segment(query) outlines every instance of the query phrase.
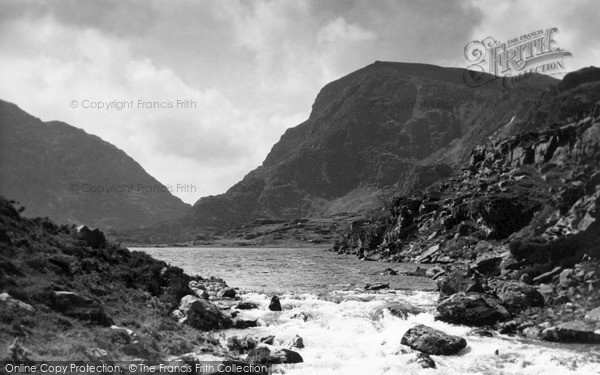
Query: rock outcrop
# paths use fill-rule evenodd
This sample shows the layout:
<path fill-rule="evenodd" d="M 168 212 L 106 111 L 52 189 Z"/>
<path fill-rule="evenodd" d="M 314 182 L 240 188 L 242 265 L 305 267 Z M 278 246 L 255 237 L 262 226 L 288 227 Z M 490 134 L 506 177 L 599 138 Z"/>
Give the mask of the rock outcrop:
<path fill-rule="evenodd" d="M 79 319 L 86 320 L 104 326 L 110 326 L 114 324 L 113 320 L 105 311 L 101 304 L 89 298 L 84 297 L 74 292 L 66 291 L 56 291 L 51 294 L 49 303 L 48 304 L 51 308 L 64 314 L 65 315 Z"/>
<path fill-rule="evenodd" d="M 366 254 L 384 261 L 406 261 L 447 264 L 446 269 L 435 273 L 441 298 L 437 307 L 440 319 L 456 323 L 475 325 L 494 325 L 505 333 L 514 333 L 554 340 L 594 341 L 586 327 L 573 327 L 572 318 L 583 320 L 587 312 L 600 306 L 600 153 L 600 68 L 589 68 L 566 76 L 562 82 L 546 91 L 528 108 L 474 149 L 460 172 L 447 179 L 442 179 L 422 191 L 395 197 L 378 213 L 352 224 L 348 232 L 333 249 L 339 253 Z"/>

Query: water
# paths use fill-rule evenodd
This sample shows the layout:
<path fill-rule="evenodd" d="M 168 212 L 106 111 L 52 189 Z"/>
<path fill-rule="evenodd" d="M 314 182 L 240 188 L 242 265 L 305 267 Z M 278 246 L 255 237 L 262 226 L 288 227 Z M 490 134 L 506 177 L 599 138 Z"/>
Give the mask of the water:
<path fill-rule="evenodd" d="M 246 319 L 259 319 L 260 327 L 243 330 L 226 330 L 225 335 L 275 335 L 281 342 L 297 334 L 304 339 L 305 349 L 297 349 L 304 359 L 302 364 L 281 366 L 285 374 L 424 374 L 541 374 L 600 374 L 600 346 L 554 344 L 500 335 L 494 338 L 469 336 L 470 327 L 452 325 L 435 321 L 432 313 L 437 299 L 433 283 L 425 278 L 379 275 L 387 266 L 399 271 L 414 270 L 418 265 L 365 262 L 316 249 L 190 248 L 139 248 L 157 258 L 183 268 L 187 273 L 222 277 L 232 286 L 240 288 L 242 299 L 256 303 L 262 308 L 243 312 L 239 315 Z M 467 339 L 468 347 L 456 356 L 432 356 L 438 369 L 423 369 L 414 362 L 415 353 L 403 353 L 400 341 L 405 331 L 417 324 L 424 324 Z M 385 306 L 395 301 L 399 301 L 422 308 L 425 312 L 402 319 L 390 314 Z M 398 290 L 367 293 L 363 289 L 364 283 L 386 282 Z M 273 294 L 280 296 L 284 312 L 271 312 L 266 308 Z M 305 320 L 292 317 L 300 312 L 309 318 Z"/>

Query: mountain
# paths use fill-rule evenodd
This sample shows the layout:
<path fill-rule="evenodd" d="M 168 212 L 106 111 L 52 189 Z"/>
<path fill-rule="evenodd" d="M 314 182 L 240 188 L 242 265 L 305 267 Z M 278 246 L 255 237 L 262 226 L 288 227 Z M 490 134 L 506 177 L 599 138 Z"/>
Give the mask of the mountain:
<path fill-rule="evenodd" d="M 452 323 L 493 326 L 501 332 L 560 342 L 600 342 L 600 321 L 589 318 L 591 311 L 600 311 L 600 138 L 600 68 L 591 67 L 567 74 L 561 82 L 551 87 L 526 109 L 521 119 L 507 124 L 486 141 L 471 150 L 469 160 L 452 177 L 440 180 L 426 189 L 391 199 L 383 209 L 354 222 L 333 248 L 337 253 L 355 255 L 358 259 L 439 264 L 426 272 L 422 267 L 416 271 L 438 280 L 440 295 L 437 319 Z M 494 316 L 496 307 L 508 313 Z"/>
<path fill-rule="evenodd" d="M 523 87 L 505 89 L 500 79 L 492 79 L 490 84 L 476 88 L 468 86 L 463 79 L 466 70 L 421 64 L 377 62 L 326 85 L 317 96 L 308 119 L 299 125 L 289 129 L 273 147 L 261 166 L 251 172 L 224 194 L 202 198 L 194 204 L 190 221 L 195 227 L 225 229 L 257 219 L 276 219 L 291 220 L 302 217 L 326 217 L 346 213 L 360 213 L 377 206 L 390 191 L 400 192 L 425 187 L 439 179 L 451 175 L 453 170 L 468 158 L 471 147 L 483 141 L 501 127 L 523 114 L 524 108 L 555 80 L 544 76 Z"/>
<path fill-rule="evenodd" d="M 152 225 L 162 221 L 178 219 L 190 208 L 178 198 L 171 195 L 167 188 L 150 175 L 136 162 L 123 151 L 96 136 L 62 122 L 43 122 L 19 109 L 16 105 L 0 100 L 0 194 L 18 201 L 26 207 L 25 216 L 46 216 L 61 224 L 83 224 L 94 227 L 111 228 L 134 228 Z"/>

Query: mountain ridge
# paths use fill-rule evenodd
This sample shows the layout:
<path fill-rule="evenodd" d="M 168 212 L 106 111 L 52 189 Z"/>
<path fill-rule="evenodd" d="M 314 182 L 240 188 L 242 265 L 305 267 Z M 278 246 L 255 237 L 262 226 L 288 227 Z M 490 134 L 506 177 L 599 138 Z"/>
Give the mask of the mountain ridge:
<path fill-rule="evenodd" d="M 164 220 L 174 220 L 184 215 L 189 206 L 168 192 L 168 188 L 147 173 L 142 166 L 120 149 L 99 137 L 60 121 L 43 122 L 39 119 L 26 113 L 14 104 L 0 100 L 0 185 L 0 192 L 9 198 L 17 200 L 27 208 L 26 216 L 47 216 L 61 224 L 82 224 L 107 228 L 131 228 L 153 225 Z M 148 186 L 154 191 L 160 190 L 156 193 L 148 193 Z"/>
<path fill-rule="evenodd" d="M 505 91 L 500 79 L 480 88 L 472 88 L 463 82 L 464 69 L 439 67 L 434 65 L 408 63 L 376 62 L 325 85 L 319 92 L 308 119 L 297 126 L 286 130 L 278 142 L 274 145 L 262 164 L 223 194 L 201 198 L 194 204 L 190 218 L 192 225 L 201 228 L 227 229 L 258 218 L 291 220 L 300 217 L 315 217 L 347 211 L 353 212 L 352 207 L 332 208 L 331 203 L 367 186 L 373 187 L 380 193 L 367 196 L 357 207 L 373 207 L 379 196 L 390 190 L 411 189 L 404 180 L 424 170 L 438 171 L 440 176 L 430 176 L 428 180 L 449 176 L 446 166 L 455 167 L 468 156 L 464 149 L 483 140 L 511 119 L 505 112 L 516 114 L 518 105 L 525 100 L 533 100 L 543 89 L 558 81 L 544 76 L 537 82 L 525 87 Z"/>

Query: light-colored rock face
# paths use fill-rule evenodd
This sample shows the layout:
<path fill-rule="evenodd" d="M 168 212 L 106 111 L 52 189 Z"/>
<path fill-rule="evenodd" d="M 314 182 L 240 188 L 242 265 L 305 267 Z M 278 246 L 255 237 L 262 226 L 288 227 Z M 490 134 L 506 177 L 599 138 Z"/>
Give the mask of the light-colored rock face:
<path fill-rule="evenodd" d="M 447 334 L 443 332 L 424 325 L 418 325 L 406 331 L 401 340 L 401 344 L 406 345 L 413 349 L 418 350 L 426 354 L 437 355 L 453 355 L 458 353 L 468 345 L 464 338 Z"/>

